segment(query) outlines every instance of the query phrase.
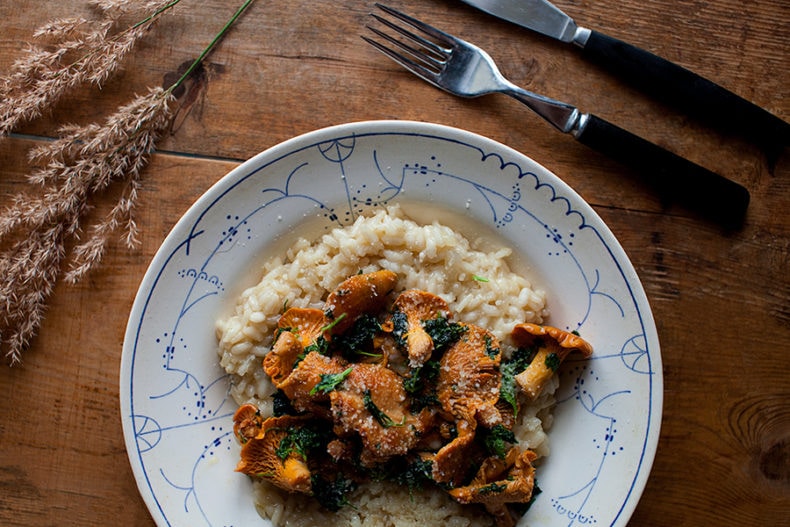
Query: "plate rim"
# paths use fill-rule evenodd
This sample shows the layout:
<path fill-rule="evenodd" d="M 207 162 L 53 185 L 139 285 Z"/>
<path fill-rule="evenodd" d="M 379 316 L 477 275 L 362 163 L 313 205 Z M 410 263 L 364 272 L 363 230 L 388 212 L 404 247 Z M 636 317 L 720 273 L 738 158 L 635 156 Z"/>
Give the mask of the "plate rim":
<path fill-rule="evenodd" d="M 612 526 L 630 518 L 641 498 L 654 463 L 662 424 L 664 391 L 661 350 L 652 310 L 641 280 L 617 237 L 587 201 L 555 173 L 525 154 L 498 141 L 468 130 L 442 124 L 408 120 L 363 120 L 333 125 L 302 133 L 267 148 L 236 166 L 207 188 L 188 208 L 174 224 L 151 259 L 140 281 L 130 312 L 124 336 L 119 373 L 119 392 L 122 427 L 126 451 L 139 492 L 157 525 L 170 525 L 150 485 L 142 486 L 148 479 L 142 460 L 132 454 L 137 448 L 134 438 L 131 389 L 141 322 L 161 270 L 176 251 L 165 250 L 188 223 L 197 224 L 201 219 L 194 220 L 195 212 L 218 200 L 235 186 L 266 166 L 283 157 L 283 152 L 290 154 L 296 151 L 295 146 L 305 143 L 313 145 L 321 142 L 321 137 L 337 137 L 342 134 L 357 136 L 373 133 L 409 134 L 446 140 L 451 135 L 456 142 L 461 137 L 478 147 L 487 147 L 489 151 L 500 151 L 524 160 L 551 180 L 553 188 L 561 190 L 560 194 L 571 196 L 577 201 L 572 208 L 570 200 L 563 198 L 567 203 L 567 214 L 578 213 L 584 224 L 593 228 L 610 254 L 612 261 L 618 265 L 633 298 L 646 309 L 638 309 L 641 325 L 652 333 L 645 338 L 651 337 L 651 358 L 655 363 L 655 371 L 650 374 L 650 412 L 658 415 L 648 419 L 639 465 L 618 513 L 612 521 Z M 589 225 L 588 218 L 594 219 L 596 226 Z M 144 288 L 147 294 L 140 298 Z M 130 352 L 129 342 L 134 343 Z"/>

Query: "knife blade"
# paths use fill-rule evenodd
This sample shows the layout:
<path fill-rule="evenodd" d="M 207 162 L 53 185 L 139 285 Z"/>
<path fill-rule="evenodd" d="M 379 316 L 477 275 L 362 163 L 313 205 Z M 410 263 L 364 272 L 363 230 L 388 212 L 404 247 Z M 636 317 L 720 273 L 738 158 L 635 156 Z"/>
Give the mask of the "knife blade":
<path fill-rule="evenodd" d="M 685 68 L 638 47 L 597 31 L 579 26 L 571 17 L 546 0 L 462 0 L 463 2 L 489 14 L 558 40 L 578 46 L 585 58 L 609 70 L 622 79 L 644 92 L 729 133 L 734 133 L 755 141 L 774 155 L 790 144 L 790 124 L 764 109 L 715 83 Z"/>

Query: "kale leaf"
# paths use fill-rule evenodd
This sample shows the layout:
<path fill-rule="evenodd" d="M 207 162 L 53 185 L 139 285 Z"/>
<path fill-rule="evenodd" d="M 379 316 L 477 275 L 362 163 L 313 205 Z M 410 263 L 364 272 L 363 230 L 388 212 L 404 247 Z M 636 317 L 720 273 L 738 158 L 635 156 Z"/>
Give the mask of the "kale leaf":
<path fill-rule="evenodd" d="M 355 355 L 362 355 L 369 354 L 368 350 L 372 348 L 372 343 L 374 338 L 381 330 L 381 325 L 375 316 L 366 313 L 359 317 L 350 328 L 340 335 L 334 336 L 332 342 L 333 346 L 341 352 L 346 359 L 353 360 Z"/>
<path fill-rule="evenodd" d="M 272 395 L 273 405 L 273 415 L 277 417 L 285 415 L 298 415 L 299 412 L 293 407 L 290 399 L 282 390 L 278 390 Z"/>
<path fill-rule="evenodd" d="M 412 462 L 407 464 L 405 469 L 398 463 L 397 468 L 393 473 L 392 478 L 398 484 L 407 486 L 411 495 L 415 490 L 422 490 L 424 482 L 433 482 L 432 473 L 433 462 L 427 459 L 418 458 Z"/>
<path fill-rule="evenodd" d="M 408 321 L 407 316 L 402 310 L 396 310 L 392 313 L 391 320 L 393 325 L 392 334 L 395 337 L 397 346 L 401 349 L 405 348 L 406 344 L 406 340 L 405 336 L 408 331 Z"/>
<path fill-rule="evenodd" d="M 493 338 L 489 335 L 484 335 L 485 351 L 487 356 L 493 360 L 499 355 L 500 351 L 500 347 L 493 347 Z"/>
<path fill-rule="evenodd" d="M 329 342 L 323 335 L 319 335 L 314 342 L 305 347 L 303 353 L 299 355 L 302 358 L 311 352 L 315 351 L 322 355 L 329 356 Z"/>
<path fill-rule="evenodd" d="M 442 352 L 448 347 L 455 342 L 467 331 L 467 327 L 459 323 L 451 322 L 445 317 L 439 316 L 437 318 L 423 321 L 423 327 L 433 341 L 434 347 L 434 352 Z"/>
<path fill-rule="evenodd" d="M 517 391 L 515 376 L 517 375 L 529 366 L 537 352 L 537 347 L 521 347 L 514 351 L 510 359 L 502 363 L 500 367 L 501 376 L 500 391 L 500 397 L 512 406 L 514 412 L 518 412 Z"/>
<path fill-rule="evenodd" d="M 508 450 L 508 445 L 516 443 L 516 438 L 513 432 L 500 423 L 490 429 L 483 432 L 483 441 L 486 448 L 489 453 L 498 457 L 504 459 Z"/>
<path fill-rule="evenodd" d="M 547 368 L 554 372 L 556 372 L 559 367 L 561 363 L 559 356 L 555 353 L 549 353 L 546 357 L 544 362 Z"/>
<path fill-rule="evenodd" d="M 439 373 L 440 363 L 434 360 L 429 360 L 422 365 L 411 370 L 411 375 L 403 380 L 403 386 L 406 391 L 411 394 L 419 393 L 425 386 L 426 382 L 436 379 Z"/>
<path fill-rule="evenodd" d="M 326 434 L 322 431 L 316 428 L 308 426 L 302 426 L 289 429 L 287 435 L 283 438 L 274 453 L 282 460 L 287 459 L 290 454 L 295 453 L 306 460 L 309 451 L 320 447 L 325 443 Z"/>
<path fill-rule="evenodd" d="M 313 495 L 320 504 L 325 508 L 331 511 L 336 512 L 344 506 L 349 504 L 348 498 L 348 494 L 354 491 L 358 485 L 351 480 L 346 478 L 342 473 L 338 473 L 334 481 L 321 477 L 318 473 L 311 474 L 311 486 Z"/>

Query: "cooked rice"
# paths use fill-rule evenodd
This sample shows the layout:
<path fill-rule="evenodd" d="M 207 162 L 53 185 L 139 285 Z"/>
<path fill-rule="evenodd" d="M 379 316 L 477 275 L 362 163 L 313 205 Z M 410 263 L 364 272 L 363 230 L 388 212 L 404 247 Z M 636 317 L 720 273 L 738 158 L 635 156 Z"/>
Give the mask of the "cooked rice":
<path fill-rule="evenodd" d="M 357 220 L 350 226 L 335 229 L 316 240 L 299 239 L 281 256 L 264 263 L 261 282 L 242 293 L 232 315 L 217 322 L 221 366 L 232 375 L 231 393 L 236 403 L 255 403 L 266 416 L 272 413 L 271 395 L 276 391 L 262 367 L 262 357 L 269 351 L 277 321 L 285 306 L 322 308 L 325 297 L 349 276 L 384 269 L 394 271 L 399 277 L 397 291 L 420 289 L 439 295 L 447 301 L 455 320 L 475 324 L 489 329 L 499 338 L 505 357 L 512 349 L 508 335 L 515 324 L 522 322 L 542 323 L 547 314 L 544 292 L 534 289 L 525 278 L 511 272 L 508 262 L 512 250 L 505 248 L 488 251 L 479 250 L 480 241 L 471 242 L 453 229 L 435 222 L 429 225 L 421 225 L 408 218 L 399 207 L 393 206 Z M 350 497 L 353 507 L 347 507 L 336 513 L 323 510 L 315 502 L 300 495 L 290 495 L 264 482 L 255 483 L 258 510 L 276 526 L 323 526 L 398 527 L 439 525 L 453 527 L 492 525 L 491 517 L 477 508 L 459 505 L 442 491 L 432 489 L 410 495 L 407 489 L 380 482 L 366 484 Z M 514 432 L 522 448 L 533 449 L 540 457 L 549 454 L 545 430 L 550 424 L 556 380 L 538 400 L 522 407 Z"/>

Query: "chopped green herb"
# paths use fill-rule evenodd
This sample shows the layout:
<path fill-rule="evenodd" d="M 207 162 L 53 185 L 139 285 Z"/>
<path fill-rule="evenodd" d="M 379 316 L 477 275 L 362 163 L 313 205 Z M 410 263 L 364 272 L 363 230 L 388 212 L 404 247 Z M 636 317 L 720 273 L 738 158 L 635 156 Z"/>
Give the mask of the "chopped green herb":
<path fill-rule="evenodd" d="M 280 336 L 284 333 L 289 332 L 296 334 L 297 333 L 297 329 L 292 327 L 284 327 L 282 328 L 277 328 L 275 331 L 273 338 L 273 342 L 276 342 Z"/>
<path fill-rule="evenodd" d="M 278 390 L 272 395 L 273 403 L 273 415 L 277 417 L 285 415 L 297 415 L 298 413 L 293 407 L 289 398 L 282 390 Z"/>
<path fill-rule="evenodd" d="M 346 318 L 347 314 L 348 313 L 343 313 L 338 317 L 333 319 L 330 323 L 323 327 L 319 330 L 323 333 L 329 331 L 340 322 Z"/>
<path fill-rule="evenodd" d="M 403 380 L 403 384 L 404 388 L 408 393 L 413 394 L 420 392 L 425 386 L 425 382 L 435 379 L 439 375 L 440 362 L 433 360 L 429 360 L 419 367 L 411 370 L 411 375 Z"/>
<path fill-rule="evenodd" d="M 433 462 L 427 459 L 418 458 L 412 462 L 407 464 L 404 470 L 399 462 L 392 473 L 392 479 L 397 483 L 408 487 L 411 496 L 414 491 L 422 489 L 425 482 L 433 481 L 432 474 Z"/>
<path fill-rule="evenodd" d="M 406 340 L 405 336 L 408 331 L 408 321 L 407 316 L 403 311 L 397 310 L 393 312 L 391 319 L 393 326 L 392 335 L 395 337 L 397 346 L 402 349 L 406 347 Z"/>
<path fill-rule="evenodd" d="M 490 483 L 490 484 L 480 487 L 478 491 L 481 495 L 497 493 L 504 491 L 508 486 L 505 484 Z"/>
<path fill-rule="evenodd" d="M 318 474 L 311 474 L 311 487 L 313 495 L 320 504 L 325 508 L 334 512 L 349 504 L 347 495 L 356 489 L 356 484 L 339 473 L 334 481 L 322 477 Z"/>
<path fill-rule="evenodd" d="M 514 412 L 518 413 L 517 390 L 515 376 L 524 370 L 532 361 L 537 352 L 537 347 L 522 347 L 514 351 L 510 359 L 502 363 L 500 367 L 501 376 L 500 389 L 500 397 L 512 406 Z"/>
<path fill-rule="evenodd" d="M 310 390 L 309 394 L 314 395 L 319 392 L 328 393 L 335 389 L 352 371 L 354 367 L 350 367 L 342 372 L 335 374 L 320 374 L 321 380 Z"/>
<path fill-rule="evenodd" d="M 489 279 L 481 276 L 476 275 L 472 275 L 473 280 L 480 282 L 489 282 Z"/>
<path fill-rule="evenodd" d="M 355 351 L 356 355 L 358 355 L 375 358 L 379 358 L 383 357 L 383 354 L 379 353 L 375 353 L 363 351 Z"/>
<path fill-rule="evenodd" d="M 405 423 L 406 416 L 404 415 L 400 423 L 397 423 L 393 420 L 376 406 L 372 399 L 370 390 L 365 390 L 363 397 L 363 402 L 364 406 L 380 424 L 382 426 L 386 428 L 403 426 Z"/>
<path fill-rule="evenodd" d="M 290 454 L 295 453 L 306 460 L 308 451 L 321 446 L 323 435 L 317 430 L 310 427 L 304 426 L 293 428 L 288 430 L 288 434 L 283 438 L 274 453 L 282 460 L 287 459 Z"/>
<path fill-rule="evenodd" d="M 504 459 L 509 449 L 508 445 L 516 443 L 516 438 L 513 432 L 501 424 L 499 424 L 484 432 L 484 444 L 489 453 L 498 457 Z"/>
<path fill-rule="evenodd" d="M 420 394 L 412 396 L 410 402 L 410 411 L 413 413 L 417 413 L 429 406 L 437 406 L 441 404 L 435 391 L 433 392 L 424 394 Z"/>
<path fill-rule="evenodd" d="M 484 336 L 485 349 L 487 356 L 492 359 L 496 358 L 500 351 L 499 347 L 493 347 L 493 340 L 489 334 Z"/>
<path fill-rule="evenodd" d="M 329 356 L 329 342 L 325 339 L 323 335 L 319 335 L 313 343 L 305 347 L 303 355 L 306 355 L 311 352 L 315 351 L 322 355 Z"/>
<path fill-rule="evenodd" d="M 433 341 L 435 352 L 442 352 L 448 347 L 455 342 L 467 331 L 467 327 L 459 323 L 449 322 L 447 318 L 440 316 L 438 318 L 423 321 L 423 327 Z"/>
<path fill-rule="evenodd" d="M 298 355 L 297 356 L 291 369 L 295 369 L 299 364 L 305 358 L 308 353 L 305 348 L 303 352 Z"/>
<path fill-rule="evenodd" d="M 344 357 L 348 359 L 353 359 L 354 355 L 381 355 L 371 353 L 367 350 L 372 349 L 373 338 L 381 331 L 381 326 L 376 317 L 370 314 L 364 314 L 356 320 L 352 326 L 341 335 L 333 337 L 333 344 L 335 348 L 340 350 Z"/>
<path fill-rule="evenodd" d="M 439 361 L 434 360 L 430 360 L 425 362 L 422 366 L 412 369 L 409 377 L 404 378 L 403 382 L 403 386 L 406 392 L 410 394 L 410 409 L 412 413 L 416 413 L 429 406 L 438 405 L 439 401 L 436 393 L 434 380 L 438 377 L 439 373 L 440 365 Z"/>
<path fill-rule="evenodd" d="M 546 367 L 552 371 L 556 372 L 559 367 L 561 362 L 559 356 L 555 353 L 549 353 L 545 359 L 545 363 Z"/>

